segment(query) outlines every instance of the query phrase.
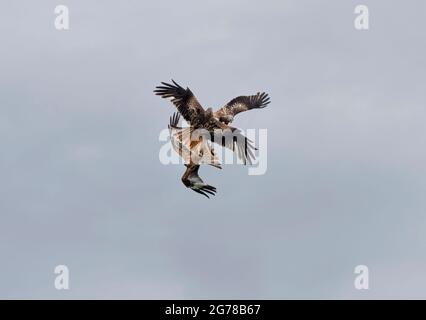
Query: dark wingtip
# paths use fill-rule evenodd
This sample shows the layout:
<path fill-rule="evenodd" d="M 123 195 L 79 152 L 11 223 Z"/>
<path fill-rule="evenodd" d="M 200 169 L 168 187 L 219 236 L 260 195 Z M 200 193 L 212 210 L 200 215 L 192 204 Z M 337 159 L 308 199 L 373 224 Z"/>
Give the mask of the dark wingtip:
<path fill-rule="evenodd" d="M 180 88 L 181 87 L 175 80 L 171 79 L 172 83 L 177 87 Z"/>
<path fill-rule="evenodd" d="M 190 188 L 192 189 L 192 190 L 207 197 L 208 199 L 209 197 L 207 194 L 200 190 Z"/>

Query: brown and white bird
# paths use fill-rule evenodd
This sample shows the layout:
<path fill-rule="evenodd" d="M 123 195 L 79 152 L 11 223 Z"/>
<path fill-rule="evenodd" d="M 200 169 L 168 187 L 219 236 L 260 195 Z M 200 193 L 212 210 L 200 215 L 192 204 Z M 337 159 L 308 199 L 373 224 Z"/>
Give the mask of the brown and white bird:
<path fill-rule="evenodd" d="M 199 165 L 203 163 L 202 158 L 210 154 L 212 163 L 206 163 L 212 165 L 215 160 L 213 148 L 206 140 L 222 145 L 222 146 L 237 152 L 238 157 L 242 160 L 244 164 L 251 164 L 254 157 L 253 153 L 256 149 L 248 138 L 244 136 L 240 130 L 229 125 L 233 120 L 235 115 L 241 112 L 253 109 L 258 109 L 266 107 L 270 102 L 268 95 L 264 92 L 249 96 L 240 96 L 233 99 L 214 113 L 211 108 L 204 109 L 189 88 L 183 88 L 172 79 L 172 84 L 162 82 L 162 86 L 157 86 L 153 93 L 164 98 L 168 98 L 177 108 L 179 112 L 190 126 L 189 128 L 181 128 L 177 126 L 179 118 L 175 116 L 170 121 L 169 129 L 171 130 L 172 144 L 175 149 L 184 160 L 187 168 L 182 180 L 185 185 L 195 191 L 203 194 L 208 197 L 207 193 L 213 194 L 217 191 L 214 187 L 204 184 L 198 174 Z M 196 132 L 203 132 L 201 135 L 204 142 L 196 143 L 191 143 L 192 139 L 186 141 L 185 136 L 190 136 Z M 189 159 L 184 159 L 190 155 L 196 155 L 201 151 L 202 154 Z M 175 148 L 178 147 L 179 151 Z"/>
<path fill-rule="evenodd" d="M 218 158 L 210 142 L 206 139 L 202 139 L 196 140 L 191 138 L 194 129 L 191 127 L 179 127 L 179 121 L 180 117 L 178 113 L 174 113 L 170 120 L 168 127 L 170 134 L 170 141 L 173 148 L 183 160 L 186 167 L 186 170 L 181 179 L 185 186 L 209 198 L 209 195 L 215 195 L 216 191 L 215 187 L 205 184 L 198 174 L 200 164 L 206 164 L 221 169 L 221 166 Z"/>

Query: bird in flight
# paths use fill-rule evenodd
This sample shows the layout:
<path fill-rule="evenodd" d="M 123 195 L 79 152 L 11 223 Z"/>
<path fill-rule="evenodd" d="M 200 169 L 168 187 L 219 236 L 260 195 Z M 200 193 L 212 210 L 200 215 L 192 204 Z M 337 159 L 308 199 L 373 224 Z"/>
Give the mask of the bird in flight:
<path fill-rule="evenodd" d="M 179 114 L 174 114 L 170 119 L 169 128 L 172 146 L 177 153 L 184 159 L 186 170 L 181 179 L 185 186 L 207 197 L 216 193 L 216 188 L 204 183 L 197 173 L 201 164 L 208 164 L 220 168 L 220 164 L 212 144 L 215 143 L 236 152 L 238 157 L 246 164 L 251 164 L 254 157 L 255 148 L 251 140 L 244 136 L 240 130 L 229 125 L 237 114 L 248 110 L 265 108 L 270 102 L 269 96 L 265 92 L 249 96 L 240 96 L 233 99 L 221 108 L 214 112 L 211 108 L 204 109 L 189 88 L 184 88 L 173 80 L 171 84 L 163 82 L 153 90 L 155 94 L 168 99 L 175 105 Z M 180 114 L 190 126 L 186 128 L 179 127 Z M 195 134 L 199 139 L 192 139 Z"/>

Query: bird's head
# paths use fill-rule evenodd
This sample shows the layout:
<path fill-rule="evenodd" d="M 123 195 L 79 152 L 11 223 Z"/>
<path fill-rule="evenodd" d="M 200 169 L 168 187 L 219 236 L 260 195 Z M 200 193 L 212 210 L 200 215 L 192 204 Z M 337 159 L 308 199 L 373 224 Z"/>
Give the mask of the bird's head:
<path fill-rule="evenodd" d="M 212 108 L 207 108 L 205 112 L 205 118 L 208 119 L 212 118 L 213 116 L 213 112 Z"/>

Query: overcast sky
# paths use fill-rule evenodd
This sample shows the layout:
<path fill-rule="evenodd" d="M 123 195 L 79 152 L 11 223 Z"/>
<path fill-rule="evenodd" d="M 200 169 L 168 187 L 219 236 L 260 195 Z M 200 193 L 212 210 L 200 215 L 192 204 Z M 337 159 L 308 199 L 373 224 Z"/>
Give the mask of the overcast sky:
<path fill-rule="evenodd" d="M 0 1 L 0 298 L 270 298 L 274 299 L 295 298 L 426 298 L 426 109 L 426 68 L 425 21 L 426 4 L 423 0 L 399 2 L 373 0 L 187 1 L 18 1 Z M 240 114 L 233 125 L 243 128 L 268 129 L 268 171 L 263 176 L 249 176 L 243 166 L 227 166 L 221 171 L 211 167 L 202 167 L 199 174 L 219 191 L 211 201 L 185 188 L 179 180 L 185 169 L 180 165 L 164 166 L 159 162 L 160 135 L 175 107 L 151 93 L 155 86 L 172 78 L 191 88 L 204 106 L 219 107 L 237 95 L 268 91 L 272 101 L 268 108 Z M 54 28 L 54 7 L 60 3 L 70 6 L 70 31 L 59 31 Z M 354 7 L 359 4 L 369 5 L 371 29 L 362 32 L 354 29 Z M 362 263 L 370 267 L 370 290 L 359 291 L 354 288 L 354 267 Z M 59 291 L 54 288 L 54 267 L 63 263 L 70 269 L 70 291 Z"/>

